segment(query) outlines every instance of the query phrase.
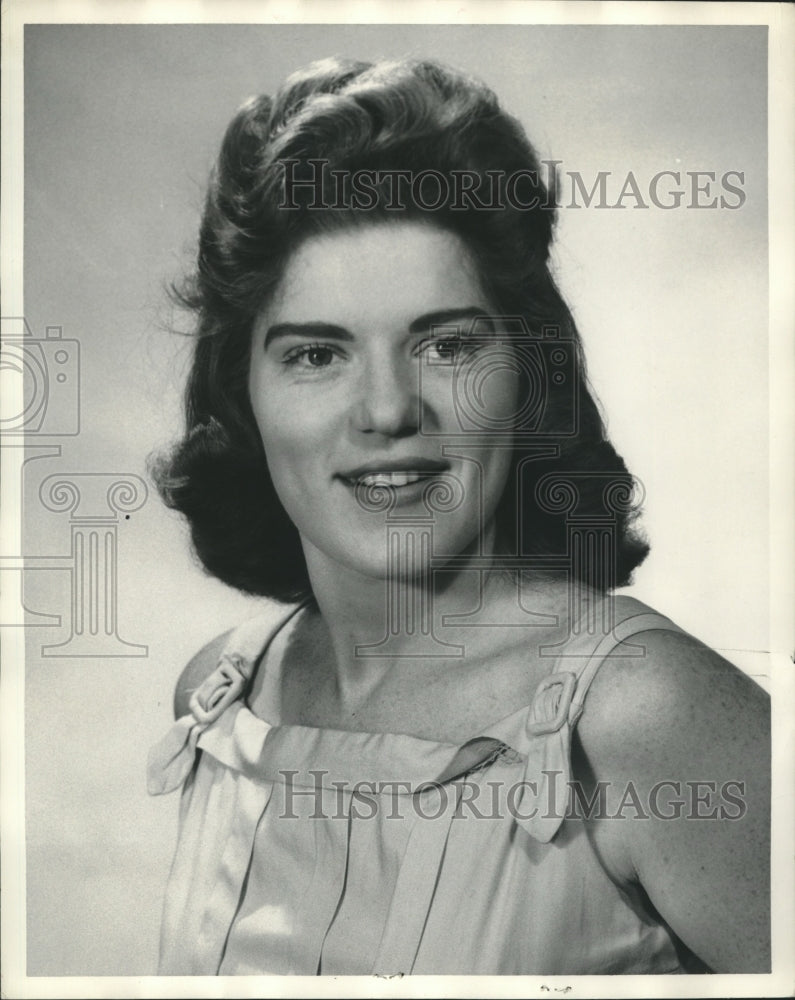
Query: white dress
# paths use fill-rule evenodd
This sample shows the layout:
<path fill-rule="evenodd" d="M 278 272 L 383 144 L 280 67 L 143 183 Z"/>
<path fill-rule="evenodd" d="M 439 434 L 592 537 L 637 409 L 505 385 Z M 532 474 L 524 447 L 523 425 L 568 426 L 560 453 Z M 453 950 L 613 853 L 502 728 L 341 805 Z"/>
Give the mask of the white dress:
<path fill-rule="evenodd" d="M 249 710 L 244 698 L 262 655 L 278 630 L 297 619 L 294 607 L 279 624 L 249 621 L 232 635 L 216 669 L 192 699 L 192 713 L 178 720 L 150 757 L 149 788 L 154 795 L 182 788 L 179 840 L 167 890 L 161 939 L 160 974 L 543 974 L 674 973 L 683 971 L 673 935 L 641 893 L 618 887 L 600 863 L 581 815 L 571 808 L 571 737 L 593 676 L 615 645 L 648 630 L 682 630 L 632 598 L 613 598 L 615 623 L 608 635 L 573 632 L 531 700 L 461 745 L 396 734 L 374 734 L 268 723 Z M 267 687 L 279 690 L 277 675 Z"/>

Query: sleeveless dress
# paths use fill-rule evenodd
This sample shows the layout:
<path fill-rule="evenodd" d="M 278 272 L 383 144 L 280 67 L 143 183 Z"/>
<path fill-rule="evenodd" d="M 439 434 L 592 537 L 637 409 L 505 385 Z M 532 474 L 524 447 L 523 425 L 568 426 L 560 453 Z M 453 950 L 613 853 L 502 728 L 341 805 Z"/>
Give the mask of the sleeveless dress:
<path fill-rule="evenodd" d="M 374 734 L 269 723 L 254 715 L 243 700 L 257 665 L 274 636 L 301 608 L 294 608 L 281 622 L 252 619 L 233 633 L 216 669 L 192 696 L 190 714 L 180 718 L 149 756 L 149 792 L 156 795 L 182 788 L 178 842 L 165 898 L 159 971 L 163 975 L 341 974 L 653 974 L 683 972 L 672 934 L 638 894 L 616 885 L 599 862 L 581 814 L 571 808 L 571 738 L 592 679 L 607 654 L 619 643 L 650 629 L 682 630 L 631 597 L 612 598 L 613 627 L 594 632 L 573 630 L 529 704 L 489 726 L 462 746 L 399 734 Z M 266 678 L 275 692 L 279 677 Z"/>

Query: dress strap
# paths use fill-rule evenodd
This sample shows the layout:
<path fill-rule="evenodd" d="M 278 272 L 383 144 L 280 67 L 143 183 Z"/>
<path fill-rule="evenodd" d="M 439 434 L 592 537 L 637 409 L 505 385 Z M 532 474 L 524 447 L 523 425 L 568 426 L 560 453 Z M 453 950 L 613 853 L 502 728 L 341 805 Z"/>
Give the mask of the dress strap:
<path fill-rule="evenodd" d="M 297 604 L 289 607 L 286 611 L 282 608 L 278 609 L 281 613 L 275 618 L 270 614 L 265 615 L 261 614 L 246 620 L 231 632 L 221 656 L 243 659 L 253 667 L 275 638 L 300 611 L 304 609 L 312 598 L 308 598 Z"/>
<path fill-rule="evenodd" d="M 623 642 L 643 632 L 661 630 L 683 633 L 673 622 L 632 598 L 613 598 L 613 625 L 607 633 L 579 634 L 556 663 L 556 669 L 540 683 L 525 718 L 524 745 L 526 764 L 516 821 L 536 840 L 547 843 L 555 836 L 568 811 L 571 777 L 571 735 L 582 713 L 587 692 L 603 662 Z M 642 655 L 646 652 L 642 644 L 632 644 L 631 655 Z M 573 670 L 559 669 L 567 662 L 574 666 Z"/>
<path fill-rule="evenodd" d="M 166 734 L 150 751 L 148 763 L 148 792 L 153 795 L 169 793 L 184 783 L 193 766 L 200 736 L 217 723 L 226 712 L 243 694 L 252 678 L 258 660 L 278 633 L 307 604 L 308 600 L 290 608 L 275 621 L 271 615 L 261 615 L 244 622 L 232 632 L 214 669 L 191 694 L 188 713 L 177 720 Z"/>

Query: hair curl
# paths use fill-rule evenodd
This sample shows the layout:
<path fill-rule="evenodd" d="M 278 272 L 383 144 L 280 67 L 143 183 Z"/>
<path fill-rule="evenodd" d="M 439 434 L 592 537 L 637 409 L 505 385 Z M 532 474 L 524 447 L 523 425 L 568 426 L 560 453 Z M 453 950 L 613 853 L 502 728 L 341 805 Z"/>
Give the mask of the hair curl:
<path fill-rule="evenodd" d="M 521 316 L 533 333 L 551 327 L 574 346 L 574 397 L 549 381 L 537 432 L 556 444 L 555 456 L 529 461 L 527 448 L 515 448 L 514 473 L 496 514 L 501 549 L 528 556 L 528 568 L 568 549 L 564 514 L 537 501 L 537 485 L 558 474 L 577 479 L 577 516 L 604 515 L 605 482 L 629 486 L 632 477 L 609 441 L 587 378 L 581 342 L 575 323 L 550 274 L 549 253 L 555 220 L 554 193 L 543 183 L 539 161 L 520 124 L 500 108 L 494 94 L 481 82 L 428 60 L 371 64 L 332 59 L 313 64 L 289 78 L 274 99 L 263 95 L 244 103 L 229 125 L 209 184 L 200 231 L 197 267 L 176 295 L 197 317 L 195 353 L 186 391 L 186 434 L 171 452 L 153 462 L 153 475 L 165 504 L 182 512 L 190 522 L 194 546 L 207 571 L 239 590 L 292 602 L 311 591 L 299 535 L 275 493 L 249 399 L 248 376 L 252 324 L 278 284 L 290 254 L 310 235 L 343 227 L 415 217 L 460 235 L 473 255 L 484 290 L 502 313 Z M 478 178 L 477 192 L 504 193 L 505 178 L 522 171 L 521 203 L 535 208 L 478 206 L 463 210 L 449 199 L 430 210 L 410 200 L 401 211 L 385 210 L 388 192 L 379 187 L 376 207 L 364 212 L 353 206 L 311 209 L 308 188 L 296 189 L 297 209 L 285 209 L 285 162 L 289 160 L 303 178 L 318 159 L 327 178 L 331 171 L 469 171 Z M 649 549 L 630 529 L 638 510 L 627 504 L 614 508 L 615 539 L 608 551 L 595 552 L 572 568 L 582 578 L 601 589 L 624 585 Z M 577 406 L 577 433 L 570 434 L 572 398 Z"/>

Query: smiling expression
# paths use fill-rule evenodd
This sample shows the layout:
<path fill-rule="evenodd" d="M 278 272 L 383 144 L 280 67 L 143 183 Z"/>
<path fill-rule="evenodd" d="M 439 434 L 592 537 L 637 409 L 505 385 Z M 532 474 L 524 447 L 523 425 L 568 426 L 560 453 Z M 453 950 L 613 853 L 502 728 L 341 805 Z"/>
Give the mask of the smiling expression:
<path fill-rule="evenodd" d="M 309 237 L 292 255 L 276 292 L 254 325 L 249 384 L 251 399 L 274 487 L 300 534 L 309 565 L 318 557 L 367 575 L 383 577 L 388 572 L 385 523 L 390 516 L 373 501 L 386 499 L 391 511 L 428 517 L 428 490 L 452 488 L 456 498 L 448 511 L 433 513 L 433 553 L 454 556 L 478 544 L 489 549 L 494 511 L 505 486 L 511 459 L 510 447 L 489 447 L 488 435 L 481 433 L 475 450 L 461 443 L 455 404 L 456 381 L 463 365 L 481 364 L 499 344 L 466 339 L 473 317 L 493 314 L 464 241 L 452 234 L 417 222 L 380 223 Z M 485 405 L 497 425 L 516 410 L 518 378 L 509 367 L 497 365 L 485 384 Z"/>

